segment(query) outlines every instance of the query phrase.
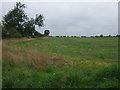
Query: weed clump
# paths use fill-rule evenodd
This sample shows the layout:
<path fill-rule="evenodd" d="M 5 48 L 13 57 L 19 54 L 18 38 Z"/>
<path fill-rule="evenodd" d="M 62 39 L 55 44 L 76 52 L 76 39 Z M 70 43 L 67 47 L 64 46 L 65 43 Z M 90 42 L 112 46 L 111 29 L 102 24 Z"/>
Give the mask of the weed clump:
<path fill-rule="evenodd" d="M 47 66 L 45 67 L 44 67 L 43 71 L 47 72 L 48 73 L 55 73 L 57 71 L 56 67 L 52 66 Z"/>

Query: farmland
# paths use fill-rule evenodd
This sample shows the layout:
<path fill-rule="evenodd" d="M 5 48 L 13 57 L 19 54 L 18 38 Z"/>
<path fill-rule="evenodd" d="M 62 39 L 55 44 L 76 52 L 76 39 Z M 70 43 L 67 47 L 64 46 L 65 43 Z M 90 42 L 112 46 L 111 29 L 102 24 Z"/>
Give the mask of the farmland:
<path fill-rule="evenodd" d="M 13 39 L 3 40 L 2 54 L 3 70 L 3 88 L 117 88 L 118 86 L 119 79 L 118 75 L 120 75 L 120 73 L 118 69 L 118 38 L 116 37 L 111 37 L 93 38 L 65 37 L 50 37 L 46 39 L 44 38 L 40 38 L 33 40 L 17 39 Z"/>

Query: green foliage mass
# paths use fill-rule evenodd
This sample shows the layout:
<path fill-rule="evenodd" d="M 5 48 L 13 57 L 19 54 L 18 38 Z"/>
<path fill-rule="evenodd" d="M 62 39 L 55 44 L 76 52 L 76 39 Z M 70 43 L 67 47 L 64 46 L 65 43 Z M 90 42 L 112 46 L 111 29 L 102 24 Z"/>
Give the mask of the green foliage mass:
<path fill-rule="evenodd" d="M 45 24 L 43 24 L 44 19 L 43 15 L 40 14 L 40 15 L 37 14 L 35 19 L 31 18 L 32 19 L 29 19 L 24 10 L 25 6 L 26 5 L 19 2 L 18 1 L 14 7 L 14 9 L 10 10 L 3 18 L 2 22 L 3 26 L 2 33 L 3 31 L 2 35 L 3 33 L 2 37 L 5 38 L 9 38 L 13 37 L 11 38 L 15 37 L 13 38 L 20 37 L 30 37 L 35 36 L 34 34 L 36 30 L 35 29 L 35 25 L 39 25 L 37 26 L 41 27 Z M 15 31 L 16 29 L 17 33 Z"/>

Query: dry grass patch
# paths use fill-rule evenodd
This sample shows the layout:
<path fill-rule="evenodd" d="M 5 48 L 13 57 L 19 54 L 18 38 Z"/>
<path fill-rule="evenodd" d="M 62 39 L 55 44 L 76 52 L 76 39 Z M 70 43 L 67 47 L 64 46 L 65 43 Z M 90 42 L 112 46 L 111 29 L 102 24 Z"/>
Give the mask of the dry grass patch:
<path fill-rule="evenodd" d="M 63 56 L 49 56 L 38 51 L 32 49 L 28 49 L 30 50 L 27 50 L 26 54 L 27 52 L 27 56 L 30 67 L 34 67 L 39 70 L 43 68 L 45 66 L 51 65 L 56 66 L 57 66 L 61 63 L 68 64 L 70 64 L 70 62 L 66 60 Z"/>
<path fill-rule="evenodd" d="M 26 51 L 26 56 L 27 54 L 26 58 L 27 57 L 29 65 L 31 66 L 29 67 L 35 67 L 36 69 L 40 69 L 44 66 L 48 65 L 50 61 L 49 62 L 49 57 L 46 55 L 35 50 L 30 49 Z"/>
<path fill-rule="evenodd" d="M 39 51 L 29 48 L 21 47 L 14 46 L 10 46 L 9 47 L 8 42 L 11 42 L 7 40 L 5 41 L 3 41 L 3 43 L 2 56 L 3 60 L 11 60 L 18 64 L 25 64 L 29 67 L 31 68 L 31 67 L 36 69 L 39 70 L 43 68 L 43 67 L 48 65 L 52 65 L 56 66 L 60 64 L 59 63 L 69 64 L 71 63 L 64 58 L 65 57 L 58 55 L 60 56 L 49 56 L 43 53 L 42 53 Z"/>

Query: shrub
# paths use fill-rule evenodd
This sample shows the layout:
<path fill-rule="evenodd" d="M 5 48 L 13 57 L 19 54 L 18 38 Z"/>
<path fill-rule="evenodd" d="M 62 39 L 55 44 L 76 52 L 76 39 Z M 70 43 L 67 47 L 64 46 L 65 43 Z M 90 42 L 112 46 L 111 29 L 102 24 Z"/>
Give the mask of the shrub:
<path fill-rule="evenodd" d="M 47 36 L 51 33 L 50 32 L 49 30 L 45 30 L 44 33 L 45 36 Z"/>
<path fill-rule="evenodd" d="M 101 37 L 103 37 L 102 33 L 100 36 Z"/>
<path fill-rule="evenodd" d="M 108 37 L 113 37 L 110 35 L 108 35 Z"/>
<path fill-rule="evenodd" d="M 34 36 L 36 37 L 40 37 L 45 36 L 37 31 L 35 31 Z"/>
<path fill-rule="evenodd" d="M 116 35 L 116 37 L 120 37 L 120 35 Z"/>
<path fill-rule="evenodd" d="M 84 38 L 87 36 L 80 36 Z"/>
<path fill-rule="evenodd" d="M 22 36 L 19 31 L 14 28 L 11 28 L 9 31 L 9 37 L 12 38 L 21 38 Z"/>
<path fill-rule="evenodd" d="M 12 37 L 17 38 L 21 38 L 23 36 L 19 33 L 14 33 L 12 36 Z"/>
<path fill-rule="evenodd" d="M 60 36 L 55 36 L 58 37 Z"/>

